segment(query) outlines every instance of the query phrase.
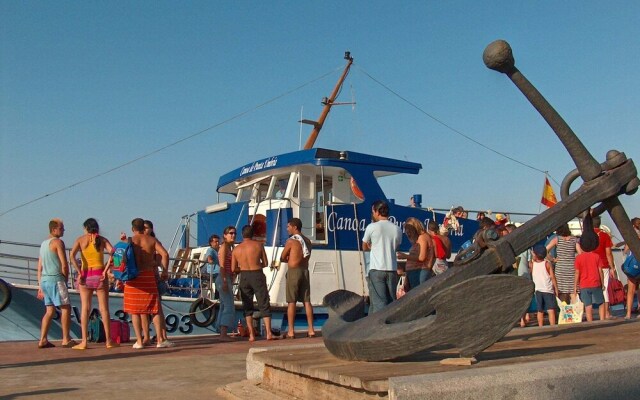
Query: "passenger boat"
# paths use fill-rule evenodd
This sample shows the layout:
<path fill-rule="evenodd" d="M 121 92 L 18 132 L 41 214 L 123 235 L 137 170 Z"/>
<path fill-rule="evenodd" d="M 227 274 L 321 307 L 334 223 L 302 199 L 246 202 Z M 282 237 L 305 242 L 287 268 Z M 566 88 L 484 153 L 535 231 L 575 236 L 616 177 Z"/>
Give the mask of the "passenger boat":
<path fill-rule="evenodd" d="M 286 223 L 292 217 L 300 218 L 303 226 L 302 233 L 311 240 L 313 247 L 309 264 L 311 284 L 311 301 L 314 306 L 316 329 L 320 329 L 326 317 L 326 311 L 322 306 L 322 299 L 328 293 L 338 289 L 344 289 L 363 295 L 367 294 L 366 273 L 367 253 L 362 250 L 362 238 L 366 226 L 370 223 L 371 205 L 375 200 L 387 200 L 390 204 L 390 220 L 402 228 L 407 217 L 416 217 L 426 225 L 431 219 L 448 228 L 454 254 L 478 229 L 478 221 L 462 218 L 450 218 L 442 212 L 397 204 L 386 196 L 377 180 L 399 174 L 418 174 L 422 166 L 418 163 L 365 154 L 345 149 L 338 150 L 315 147 L 315 141 L 332 106 L 337 105 L 336 98 L 354 60 L 346 52 L 346 65 L 330 97 L 325 99 L 322 113 L 317 121 L 300 121 L 313 125 L 313 129 L 303 149 L 266 157 L 249 162 L 221 176 L 217 185 L 218 200 L 197 213 L 183 217 L 171 247 L 174 258 L 170 270 L 173 286 L 169 296 L 163 296 L 163 305 L 171 334 L 191 334 L 212 332 L 211 319 L 215 317 L 215 305 L 206 300 L 215 298 L 214 290 L 202 282 L 200 271 L 211 233 L 221 235 L 223 229 L 230 224 L 239 230 L 246 224 L 252 224 L 257 239 L 263 242 L 271 265 L 277 264 L 287 238 Z M 14 295 L 11 303 L 0 315 L 6 322 L 0 323 L 0 340 L 32 339 L 36 337 L 44 307 L 36 297 L 35 275 L 33 271 L 26 283 L 11 282 L 10 289 Z M 283 264 L 278 268 L 265 268 L 273 315 L 272 327 L 282 330 L 287 329 L 285 289 L 287 265 Z M 121 293 L 111 293 L 113 318 L 128 319 L 121 310 Z M 408 252 L 410 245 L 405 236 L 399 250 Z M 71 290 L 75 309 L 80 309 L 76 291 Z M 192 230 L 197 232 L 195 246 L 188 243 Z M 307 324 L 301 311 L 300 319 L 296 318 L 296 326 Z M 73 330 L 76 336 L 79 332 L 76 313 Z M 224 194 L 232 200 L 219 201 Z M 204 308 L 204 317 L 197 314 Z M 200 298 L 183 297 L 179 295 L 195 296 Z"/>

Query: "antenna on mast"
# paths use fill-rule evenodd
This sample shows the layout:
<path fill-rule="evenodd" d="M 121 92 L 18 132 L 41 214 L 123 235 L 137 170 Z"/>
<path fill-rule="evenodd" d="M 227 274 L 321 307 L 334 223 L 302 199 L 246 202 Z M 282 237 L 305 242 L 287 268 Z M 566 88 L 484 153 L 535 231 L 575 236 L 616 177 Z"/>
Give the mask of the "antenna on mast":
<path fill-rule="evenodd" d="M 322 103 L 324 106 L 320 116 L 317 121 L 303 119 L 299 122 L 315 126 L 312 131 L 304 146 L 304 150 L 313 148 L 314 144 L 330 110 L 333 105 L 337 105 L 354 104 L 352 103 L 336 103 L 335 100 L 341 88 L 353 62 L 353 58 L 348 50 L 345 54 L 344 59 L 348 61 L 342 74 L 332 92 L 329 98 L 323 98 Z"/>

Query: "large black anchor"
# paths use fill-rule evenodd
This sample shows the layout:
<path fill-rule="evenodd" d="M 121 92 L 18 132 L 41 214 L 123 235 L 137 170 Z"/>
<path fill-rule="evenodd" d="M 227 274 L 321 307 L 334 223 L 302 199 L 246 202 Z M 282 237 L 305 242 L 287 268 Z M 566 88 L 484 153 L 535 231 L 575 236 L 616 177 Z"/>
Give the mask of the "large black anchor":
<path fill-rule="evenodd" d="M 571 156 L 577 168 L 566 177 L 562 186 L 562 200 L 508 235 L 497 240 L 485 242 L 482 247 L 477 245 L 459 254 L 450 270 L 429 280 L 375 314 L 365 317 L 363 297 L 345 290 L 334 291 L 324 297 L 324 304 L 329 308 L 329 317 L 323 328 L 324 343 L 328 350 L 337 357 L 349 360 L 378 361 L 394 359 L 442 345 L 456 346 L 463 357 L 474 356 L 493 344 L 509 332 L 527 308 L 533 293 L 533 284 L 528 280 L 510 275 L 494 274 L 510 268 L 517 256 L 557 228 L 598 203 L 594 213 L 608 211 L 623 237 L 635 254 L 640 254 L 640 242 L 617 195 L 635 193 L 640 182 L 633 161 L 620 152 L 612 150 L 607 153 L 607 160 L 601 164 L 597 162 L 562 118 L 515 66 L 511 49 L 507 42 L 499 40 L 490 44 L 484 51 L 483 58 L 487 67 L 506 74 L 549 124 Z M 569 186 L 579 175 L 584 182 L 578 190 L 569 195 Z"/>

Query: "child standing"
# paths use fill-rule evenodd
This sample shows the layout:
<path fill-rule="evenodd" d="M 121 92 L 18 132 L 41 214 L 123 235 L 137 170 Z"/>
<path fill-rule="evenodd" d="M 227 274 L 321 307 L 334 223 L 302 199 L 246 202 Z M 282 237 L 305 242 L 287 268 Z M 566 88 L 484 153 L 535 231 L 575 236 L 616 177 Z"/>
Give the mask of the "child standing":
<path fill-rule="evenodd" d="M 535 287 L 535 296 L 537 304 L 537 318 L 539 326 L 543 326 L 544 318 L 544 311 L 548 313 L 550 325 L 556 325 L 556 311 L 555 313 L 556 301 L 555 299 L 558 292 L 556 279 L 550 262 L 546 259 L 547 251 L 544 245 L 537 245 L 533 247 L 532 273 L 532 277 Z"/>
<path fill-rule="evenodd" d="M 586 251 L 575 257 L 575 273 L 574 296 L 577 292 L 577 288 L 580 287 L 580 300 L 584 303 L 585 307 L 587 321 L 593 321 L 593 305 L 598 306 L 600 319 L 604 318 L 604 305 L 603 284 L 604 280 L 602 268 L 603 266 L 600 256 L 594 251 Z M 585 251 L 587 246 L 583 246 Z"/>

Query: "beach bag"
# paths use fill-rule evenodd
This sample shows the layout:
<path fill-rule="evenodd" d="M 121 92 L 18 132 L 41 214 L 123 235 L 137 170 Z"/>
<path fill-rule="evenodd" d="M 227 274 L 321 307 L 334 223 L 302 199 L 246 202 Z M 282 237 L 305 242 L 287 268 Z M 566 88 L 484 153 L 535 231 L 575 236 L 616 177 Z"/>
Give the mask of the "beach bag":
<path fill-rule="evenodd" d="M 636 278 L 640 276 L 640 266 L 637 260 L 634 255 L 630 252 L 625 259 L 622 266 L 623 271 L 628 277 L 632 278 Z"/>
<path fill-rule="evenodd" d="M 114 266 L 112 271 L 115 279 L 125 282 L 135 279 L 139 275 L 132 242 L 130 237 L 126 243 L 121 241 L 115 244 L 114 248 L 113 261 Z"/>
<path fill-rule="evenodd" d="M 556 299 L 559 309 L 559 313 L 558 324 L 570 324 L 583 322 L 582 321 L 584 310 L 584 304 L 580 300 L 578 296 L 575 296 L 575 300 L 573 300 L 571 304 L 567 304 L 567 303 L 557 298 Z"/>
<path fill-rule="evenodd" d="M 110 322 L 110 333 L 111 341 L 119 344 L 126 343 L 130 341 L 130 329 L 128 323 L 121 320 L 115 320 L 111 319 Z"/>
<path fill-rule="evenodd" d="M 448 269 L 448 263 L 447 261 L 443 259 L 437 258 L 433 266 L 432 270 L 436 276 L 444 272 Z"/>
<path fill-rule="evenodd" d="M 620 280 L 617 279 L 610 275 L 607 290 L 609 299 L 609 303 L 611 306 L 624 303 L 625 299 L 625 294 L 623 285 Z"/>
<path fill-rule="evenodd" d="M 398 299 L 405 295 L 408 290 L 408 280 L 405 275 L 403 275 L 399 278 L 396 290 L 396 299 Z"/>
<path fill-rule="evenodd" d="M 88 340 L 91 342 L 101 343 L 106 341 L 105 330 L 102 321 L 100 317 L 96 311 L 95 311 L 90 314 L 89 318 L 88 327 Z"/>

